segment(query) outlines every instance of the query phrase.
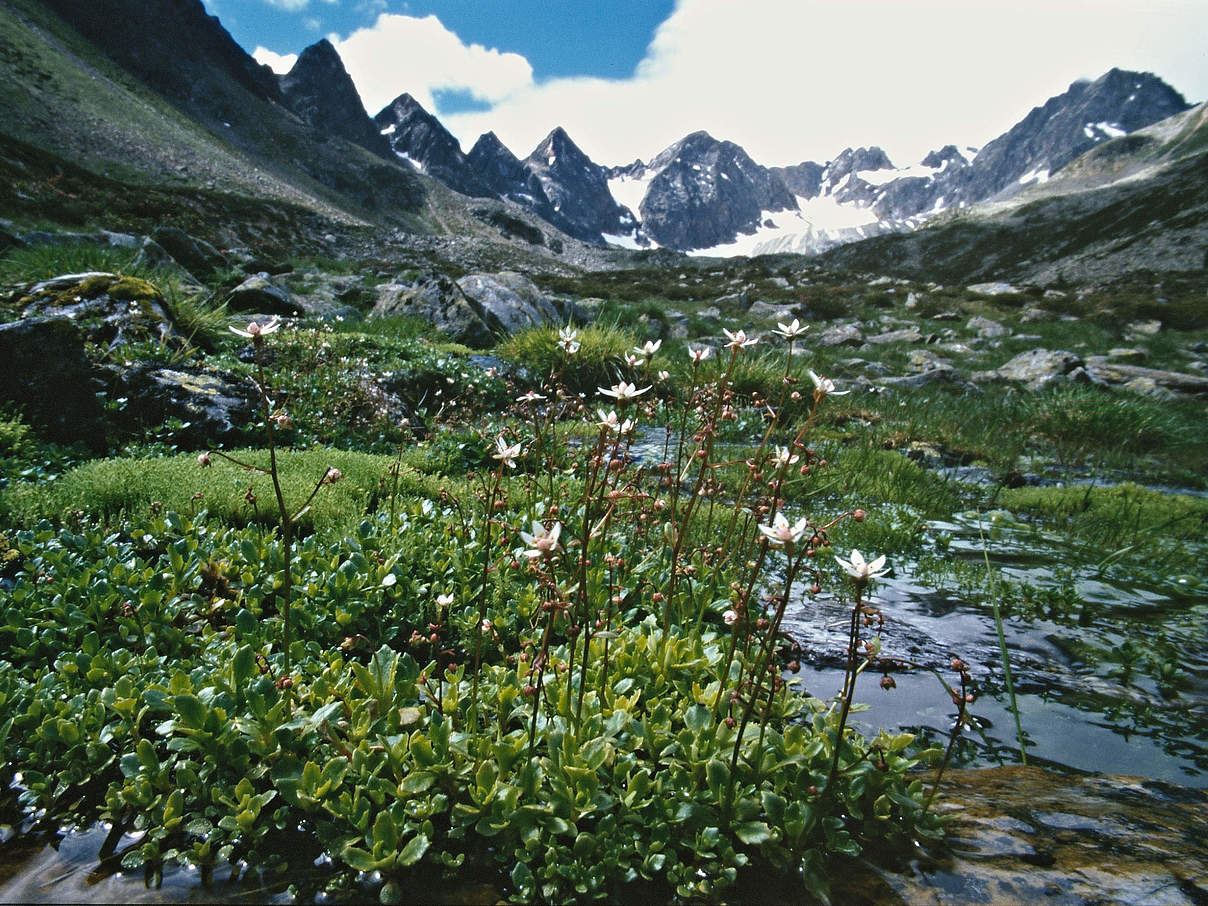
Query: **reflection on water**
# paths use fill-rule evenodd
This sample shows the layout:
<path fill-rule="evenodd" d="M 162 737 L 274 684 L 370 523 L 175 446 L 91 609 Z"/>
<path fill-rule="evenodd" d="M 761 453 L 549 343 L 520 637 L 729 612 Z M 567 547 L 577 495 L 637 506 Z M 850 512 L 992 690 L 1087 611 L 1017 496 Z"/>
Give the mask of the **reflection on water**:
<path fill-rule="evenodd" d="M 1180 594 L 1177 582 L 1156 589 L 1133 581 L 1109 581 L 1098 574 L 1072 580 L 1080 606 L 1092 608 L 1092 620 L 1007 619 L 1004 629 L 1030 759 L 1083 771 L 1128 774 L 1208 788 L 1208 602 L 1191 594 Z M 959 657 L 971 666 L 980 696 L 971 709 L 977 725 L 965 735 L 974 765 L 1019 761 L 1015 726 L 1003 686 L 1000 653 L 992 614 L 989 607 L 966 603 L 957 593 L 937 591 L 915 579 L 907 563 L 878 585 L 872 602 L 885 614 L 882 655 L 951 673 L 949 659 Z M 893 673 L 897 688 L 886 692 L 877 685 L 878 674 L 861 676 L 856 698 L 869 706 L 858 718 L 866 730 L 882 726 L 926 729 L 943 738 L 950 731 L 956 709 L 931 672 L 918 669 Z M 826 700 L 841 689 L 848 609 L 830 597 L 791 602 L 784 627 L 804 648 L 802 682 L 810 693 Z M 1041 588 L 1054 583 L 1052 564 L 1070 561 L 1069 552 L 1039 548 L 1035 532 L 1014 537 L 1008 532 L 989 547 L 990 560 L 1006 574 Z M 1177 660 L 1176 683 L 1164 684 L 1153 670 L 1129 669 L 1121 652 L 1129 646 L 1148 652 L 1172 651 Z M 980 560 L 984 553 L 978 525 L 955 522 L 942 526 L 952 535 L 951 556 Z"/>

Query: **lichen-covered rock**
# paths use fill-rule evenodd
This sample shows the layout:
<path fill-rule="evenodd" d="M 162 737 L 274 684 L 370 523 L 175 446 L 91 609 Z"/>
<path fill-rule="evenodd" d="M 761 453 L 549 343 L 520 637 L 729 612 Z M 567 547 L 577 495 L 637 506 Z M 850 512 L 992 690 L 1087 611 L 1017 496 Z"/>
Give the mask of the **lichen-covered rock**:
<path fill-rule="evenodd" d="M 914 326 L 865 337 L 865 342 L 878 345 L 898 342 L 909 343 L 922 343 L 923 337 L 918 328 Z"/>
<path fill-rule="evenodd" d="M 147 341 L 174 346 L 184 346 L 184 340 L 175 327 L 160 290 L 153 284 L 143 279 L 104 272 L 88 272 L 58 276 L 30 287 L 19 301 L 25 318 L 64 318 L 80 325 L 88 342 L 107 347 L 128 343 Z"/>
<path fill-rule="evenodd" d="M 6 380 L 0 381 L 0 401 L 15 408 L 51 440 L 62 443 L 83 442 L 95 450 L 105 449 L 103 413 L 97 394 L 103 387 L 97 371 L 86 356 L 84 330 L 65 317 L 27 318 L 0 326 L 0 360 L 4 365 Z"/>
<path fill-rule="evenodd" d="M 977 336 L 984 339 L 998 338 L 1010 335 L 1011 330 L 1000 323 L 991 319 L 975 316 L 968 321 L 966 325 L 968 330 L 976 332 Z"/>
<path fill-rule="evenodd" d="M 258 396 L 254 385 L 248 380 L 209 368 L 182 365 L 170 367 L 142 362 L 119 373 L 114 394 L 128 400 L 119 417 L 122 428 L 141 429 L 178 419 L 183 425 L 172 440 L 183 448 L 201 448 L 217 442 L 243 440 L 247 429 L 256 420 Z"/>

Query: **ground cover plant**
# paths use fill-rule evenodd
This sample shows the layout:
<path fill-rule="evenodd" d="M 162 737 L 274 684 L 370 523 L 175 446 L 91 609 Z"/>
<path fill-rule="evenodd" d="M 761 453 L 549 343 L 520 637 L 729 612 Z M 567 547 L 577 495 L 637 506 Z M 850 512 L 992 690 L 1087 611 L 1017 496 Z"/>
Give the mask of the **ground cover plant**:
<path fill-rule="evenodd" d="M 486 877 L 498 895 L 518 899 L 728 899 L 775 871 L 819 898 L 847 854 L 881 852 L 940 833 L 923 766 L 1017 756 L 987 745 L 969 670 L 992 703 L 1004 676 L 945 658 L 933 690 L 940 724 L 883 732 L 862 721 L 857 700 L 927 671 L 893 649 L 896 614 L 879 604 L 905 576 L 1021 628 L 1038 627 L 1094 681 L 1080 698 L 1016 672 L 1023 700 L 1043 695 L 1157 740 L 1186 764 L 1208 769 L 1190 702 L 1202 672 L 1196 612 L 1205 517 L 1202 500 L 1120 480 L 1202 486 L 1208 438 L 1197 401 L 1158 401 L 1094 386 L 1027 391 L 939 386 L 845 393 L 862 368 L 849 350 L 810 345 L 817 327 L 788 319 L 756 340 L 736 308 L 700 319 L 692 295 L 755 286 L 779 290 L 777 264 L 754 276 L 725 269 L 642 276 L 591 326 L 521 332 L 483 361 L 406 323 L 243 325 L 197 358 L 252 379 L 266 392 L 238 447 L 183 454 L 159 437 L 123 437 L 107 460 L 44 444 L 17 413 L 0 419 L 6 488 L 0 488 L 0 558 L 4 779 L 21 799 L 5 806 L 24 821 L 113 828 L 102 857 L 154 873 L 169 860 L 213 869 L 232 860 L 293 876 L 301 863 L 331 867 L 298 893 L 408 900 L 438 877 Z M 833 613 L 826 644 L 806 653 L 784 634 L 789 609 Z M 1009 320 L 1021 304 L 978 301 L 948 290 L 933 304 Z M 875 325 L 906 293 L 877 289 L 852 302 L 852 316 Z M 1170 597 L 1175 614 L 1094 589 L 1132 585 Z M 830 689 L 809 678 L 807 653 L 851 678 Z M 1030 340 L 978 348 L 979 367 L 996 367 Z M 1021 471 L 1052 471 L 1083 486 L 1018 486 Z M 860 292 L 846 285 L 813 291 L 810 305 L 831 307 Z M 686 338 L 650 312 L 671 303 L 688 314 Z M 1148 343 L 1149 355 L 1185 355 L 1186 340 Z M 1098 353 L 1121 340 L 1107 328 L 1084 335 Z M 1014 550 L 1045 564 L 1031 571 L 1006 566 Z M 911 350 L 890 344 L 881 362 L 905 363 Z M 1017 754 L 1033 745 L 1025 707 Z M 649 302 L 662 280 L 682 298 Z M 633 277 L 597 279 L 602 292 Z M 1053 324 L 1053 343 L 1076 345 Z"/>
<path fill-rule="evenodd" d="M 661 898 L 722 899 L 745 870 L 796 874 L 813 896 L 825 896 L 829 861 L 875 842 L 899 844 L 941 832 L 928 789 L 911 771 L 923 757 L 908 734 L 860 735 L 850 725 L 857 674 L 875 657 L 875 584 L 886 558 L 832 555 L 828 533 L 865 512 L 789 513 L 780 489 L 822 467 L 806 442 L 817 412 L 836 387 L 815 374 L 802 393 L 788 376 L 755 445 L 740 458 L 718 437 L 739 404 L 730 382 L 754 339 L 733 332 L 722 369 L 703 375 L 704 352 L 694 355 L 692 383 L 682 399 L 622 380 L 598 390 L 594 407 L 559 383 L 582 342 L 570 328 L 556 335 L 561 362 L 483 437 L 482 467 L 433 483 L 402 446 L 394 459 L 314 449 L 289 461 L 280 446 L 291 427 L 265 364 L 278 326 L 242 329 L 254 352 L 267 453 L 217 450 L 148 470 L 122 500 L 105 503 L 104 488 L 128 488 L 122 459 L 83 467 L 45 500 L 5 496 L 27 528 L 12 534 L 5 600 L 5 772 L 30 814 L 83 825 L 102 819 L 114 828 L 105 853 L 152 870 L 169 858 L 209 867 L 228 860 L 284 866 L 292 846 L 359 872 L 380 872 L 382 900 L 406 899 L 424 871 L 491 870 L 501 891 L 516 899 L 624 899 L 636 889 Z M 793 593 L 817 594 L 822 583 L 850 585 L 849 683 L 830 703 L 797 692 L 783 674 L 783 612 Z M 633 455 L 634 439 L 649 428 L 665 438 L 657 463 Z M 556 444 L 552 425 L 568 418 L 587 423 L 578 444 Z M 60 511 L 75 493 L 101 504 L 92 513 Z M 638 345 L 630 369 L 645 373 L 658 348 Z M 810 402 L 797 417 L 781 422 L 777 410 L 802 395 Z M 203 491 L 181 473 L 186 463 L 212 486 Z M 39 521 L 39 505 L 64 522 Z M 360 509 L 355 526 L 338 517 Z"/>

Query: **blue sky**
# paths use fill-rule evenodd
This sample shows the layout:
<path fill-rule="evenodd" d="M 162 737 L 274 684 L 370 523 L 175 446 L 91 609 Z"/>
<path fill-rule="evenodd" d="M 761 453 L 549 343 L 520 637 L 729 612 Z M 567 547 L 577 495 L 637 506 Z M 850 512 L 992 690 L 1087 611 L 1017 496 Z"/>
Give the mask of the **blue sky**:
<path fill-rule="evenodd" d="M 591 157 L 602 165 L 649 159 L 669 144 L 698 128 L 739 144 L 765 166 L 829 160 L 846 147 L 879 144 L 898 166 L 907 166 L 944 144 L 979 147 L 1077 79 L 1092 79 L 1113 67 L 1155 72 L 1195 103 L 1208 98 L 1208 2 L 1200 0 L 442 0 L 203 0 L 242 46 L 278 71 L 287 71 L 295 54 L 324 36 L 336 46 L 371 116 L 404 91 L 440 117 L 466 148 L 489 129 L 522 158 L 555 126 L 562 126 Z"/>

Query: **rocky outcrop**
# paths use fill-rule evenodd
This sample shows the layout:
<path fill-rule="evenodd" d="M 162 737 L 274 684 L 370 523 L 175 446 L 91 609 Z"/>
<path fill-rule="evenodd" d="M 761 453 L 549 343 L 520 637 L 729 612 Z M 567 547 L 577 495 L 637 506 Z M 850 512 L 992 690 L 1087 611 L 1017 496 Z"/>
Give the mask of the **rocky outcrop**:
<path fill-rule="evenodd" d="M 288 289 L 274 280 L 268 273 L 259 273 L 248 278 L 231 291 L 227 300 L 228 307 L 233 311 L 285 316 L 297 316 L 305 313 L 304 307 L 295 300 Z"/>
<path fill-rule="evenodd" d="M 29 287 L 17 301 L 25 318 L 46 318 L 63 319 L 79 325 L 84 339 L 97 346 L 110 347 L 128 343 L 150 342 L 160 345 L 183 346 L 183 339 L 176 330 L 159 289 L 146 280 L 104 272 L 62 275 Z"/>
<path fill-rule="evenodd" d="M 517 273 L 503 272 L 495 274 L 470 274 L 457 281 L 457 285 L 466 297 L 481 308 L 487 318 L 497 321 L 507 335 L 526 328 L 561 323 L 560 313 L 531 280 Z"/>
<path fill-rule="evenodd" d="M 752 234 L 762 223 L 765 212 L 797 210 L 797 201 L 778 176 L 753 161 L 740 146 L 728 141 L 720 141 L 703 131 L 691 134 L 665 150 L 650 163 L 647 171 L 655 173 L 639 208 L 644 232 L 661 245 L 682 250 L 707 248 L 731 242 L 740 234 Z"/>
<path fill-rule="evenodd" d="M 255 387 L 250 381 L 211 368 L 183 365 L 169 367 L 148 363 L 141 363 L 120 372 L 110 393 L 128 400 L 116 418 L 118 426 L 124 430 L 141 430 L 174 422 L 173 442 L 185 449 L 197 449 L 219 443 L 245 441 L 247 426 L 254 424 L 257 416 L 258 396 Z"/>
<path fill-rule="evenodd" d="M 424 172 L 460 193 L 474 197 L 495 197 L 495 193 L 487 185 L 468 160 L 456 138 L 446 130 L 439 120 L 423 108 L 410 94 L 403 93 L 374 117 L 374 122 L 387 141 L 396 156 L 409 160 Z"/>
<path fill-rule="evenodd" d="M 278 78 L 284 103 L 304 121 L 320 130 L 343 138 L 389 160 L 394 160 L 390 143 L 382 136 L 365 110 L 354 84 L 336 50 L 325 38 L 303 50 L 290 72 Z"/>

